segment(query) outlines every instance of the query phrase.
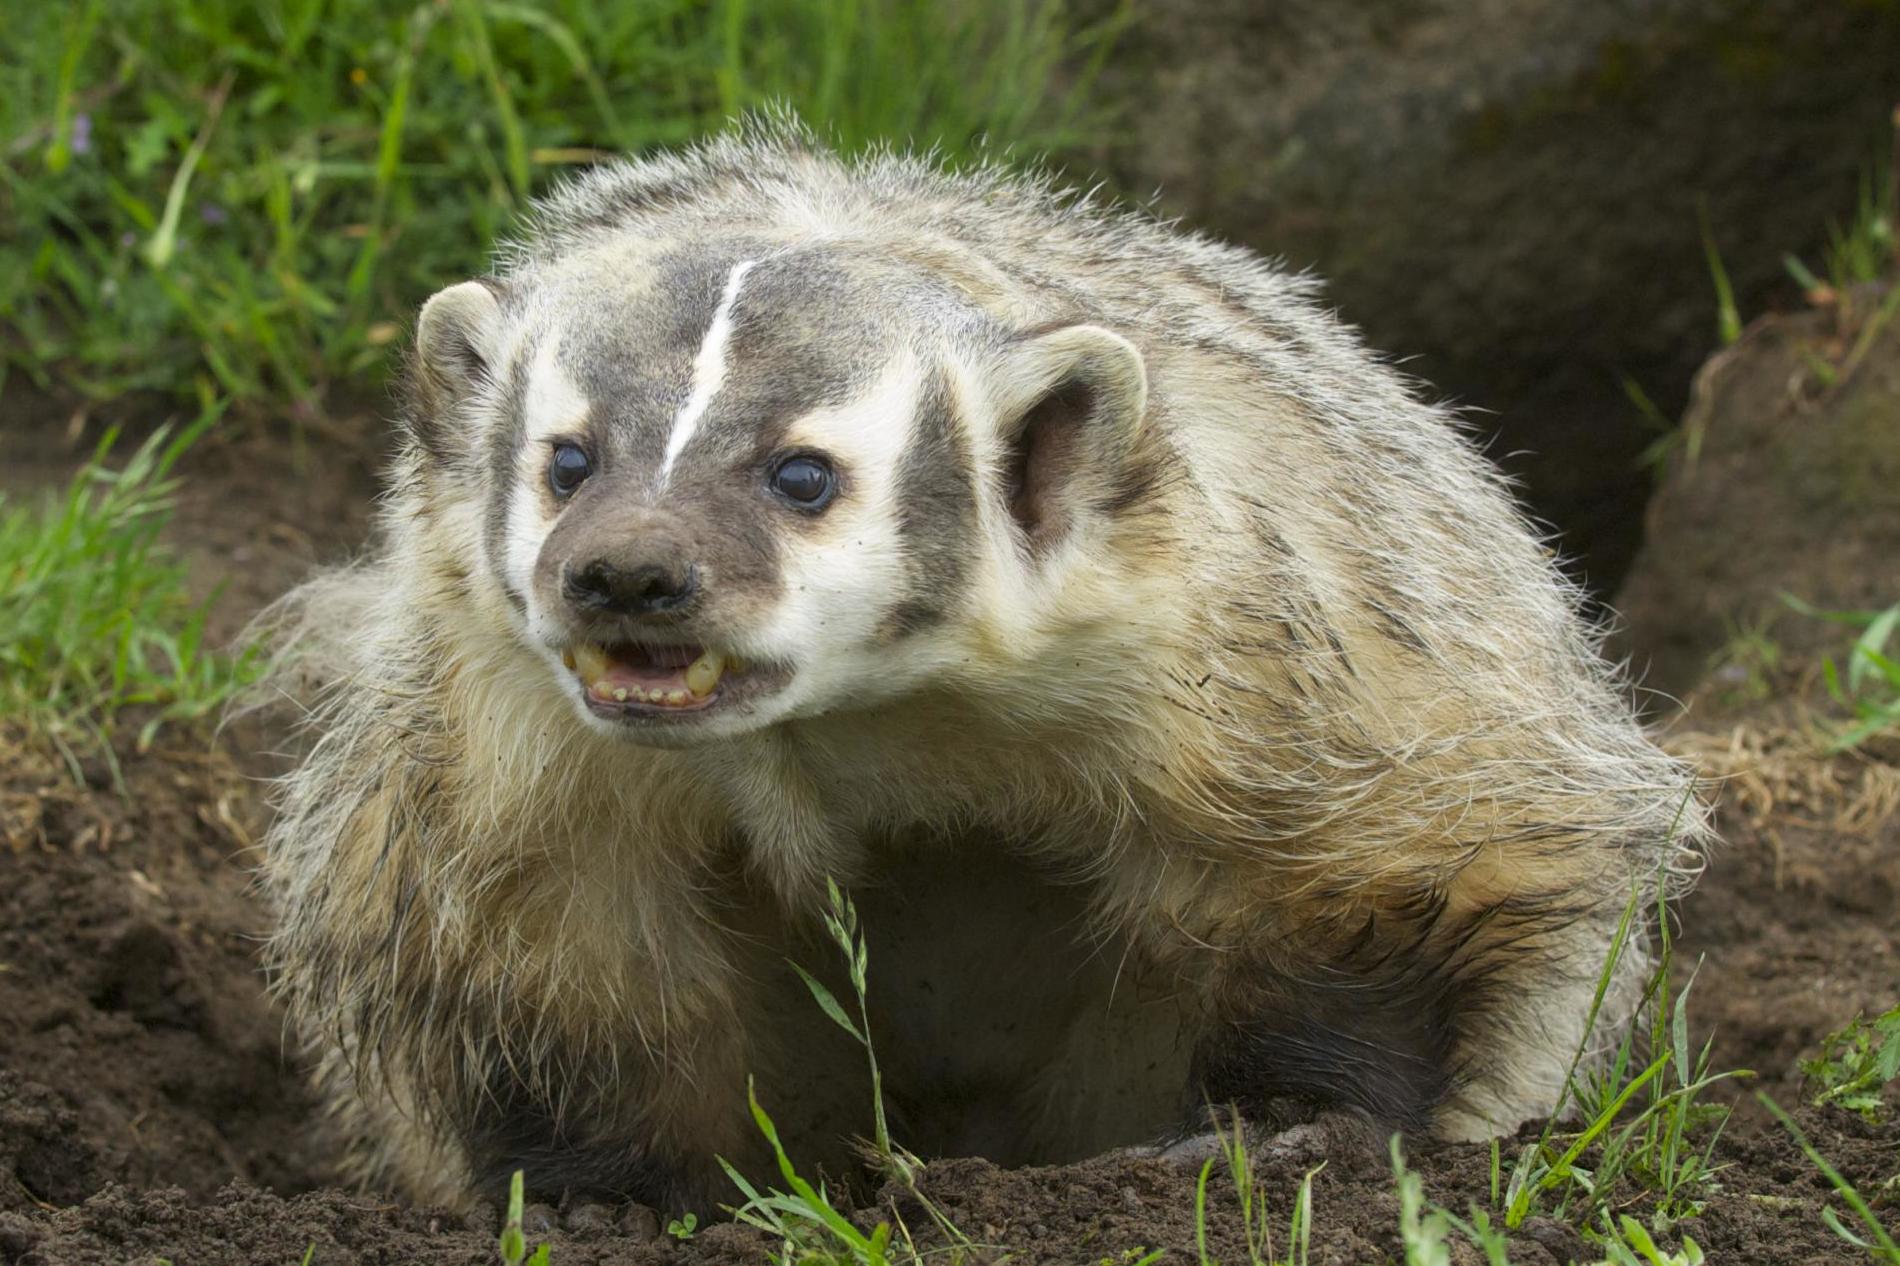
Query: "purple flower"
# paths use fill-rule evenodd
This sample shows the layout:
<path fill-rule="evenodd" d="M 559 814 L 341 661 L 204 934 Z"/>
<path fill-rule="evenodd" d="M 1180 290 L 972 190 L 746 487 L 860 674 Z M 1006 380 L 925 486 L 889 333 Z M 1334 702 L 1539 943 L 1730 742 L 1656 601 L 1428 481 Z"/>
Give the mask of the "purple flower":
<path fill-rule="evenodd" d="M 212 226 L 221 226 L 228 222 L 229 214 L 223 207 L 212 203 L 203 203 L 198 211 L 202 222 Z"/>
<path fill-rule="evenodd" d="M 89 154 L 92 147 L 92 120 L 89 112 L 82 111 L 75 114 L 72 120 L 69 142 L 70 152 L 75 155 Z"/>

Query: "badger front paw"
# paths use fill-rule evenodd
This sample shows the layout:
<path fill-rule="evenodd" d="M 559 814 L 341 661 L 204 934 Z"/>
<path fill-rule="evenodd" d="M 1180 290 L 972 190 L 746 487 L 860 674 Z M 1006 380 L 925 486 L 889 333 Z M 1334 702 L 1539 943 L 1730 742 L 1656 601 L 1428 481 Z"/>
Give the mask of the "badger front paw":
<path fill-rule="evenodd" d="M 1227 1110 L 1210 1110 L 1198 1125 L 1152 1145 L 1130 1150 L 1134 1154 L 1162 1159 L 1183 1168 L 1198 1169 L 1209 1160 L 1227 1156 L 1238 1142 L 1253 1157 L 1311 1166 L 1334 1158 L 1378 1156 L 1384 1145 L 1384 1133 L 1366 1112 L 1351 1108 L 1324 1108 L 1295 1112 L 1276 1112 L 1260 1120 L 1237 1119 Z"/>

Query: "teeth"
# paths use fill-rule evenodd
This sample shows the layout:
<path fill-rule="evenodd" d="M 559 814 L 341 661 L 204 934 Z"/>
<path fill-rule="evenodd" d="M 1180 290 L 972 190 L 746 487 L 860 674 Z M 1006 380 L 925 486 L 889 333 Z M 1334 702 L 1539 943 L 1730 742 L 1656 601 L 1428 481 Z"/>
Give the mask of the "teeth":
<path fill-rule="evenodd" d="M 686 669 L 685 678 L 687 687 L 693 697 L 702 699 L 711 694 L 727 667 L 727 660 L 720 652 L 709 650 L 704 652 Z M 685 692 L 676 690 L 668 695 L 667 702 L 681 704 L 686 701 Z"/>
<path fill-rule="evenodd" d="M 572 668 L 579 673 L 583 681 L 591 685 L 606 675 L 608 668 L 608 659 L 602 648 L 590 642 L 584 642 L 574 647 L 567 658 Z"/>
<path fill-rule="evenodd" d="M 644 688 L 638 685 L 608 687 L 606 683 L 612 664 L 605 649 L 593 642 L 580 642 L 562 653 L 562 661 L 597 697 L 622 702 L 632 701 L 677 707 L 709 697 L 727 672 L 744 671 L 749 665 L 741 657 L 711 650 L 705 651 L 687 667 L 684 673 L 685 688 Z"/>

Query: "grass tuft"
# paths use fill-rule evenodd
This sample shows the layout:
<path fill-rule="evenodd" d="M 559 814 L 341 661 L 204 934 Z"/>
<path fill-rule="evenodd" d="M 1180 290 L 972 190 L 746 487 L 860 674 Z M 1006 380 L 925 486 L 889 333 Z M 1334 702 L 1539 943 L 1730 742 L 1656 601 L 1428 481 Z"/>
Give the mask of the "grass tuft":
<path fill-rule="evenodd" d="M 1870 1255 L 1872 1259 L 1893 1266 L 1900 1266 L 1900 1248 L 1856 1188 L 1812 1144 L 1801 1129 L 1781 1107 L 1765 1094 L 1758 1093 L 1757 1098 L 1791 1135 L 1799 1148 L 1823 1175 L 1860 1221 L 1865 1234 L 1848 1227 L 1831 1207 L 1822 1209 L 1822 1221 L 1841 1239 Z"/>
<path fill-rule="evenodd" d="M 9 505 L 0 498 L 0 670 L 0 714 L 23 723 L 29 734 L 51 741 L 77 779 L 81 754 L 96 752 L 111 760 L 110 734 L 120 711 L 138 706 L 147 713 L 136 739 L 145 748 L 162 724 L 205 716 L 218 710 L 258 669 L 253 649 L 229 657 L 203 644 L 209 603 L 193 603 L 187 595 L 184 568 L 159 541 L 176 487 L 170 471 L 188 446 L 217 419 L 222 407 L 206 395 L 197 420 L 180 430 L 159 429 L 117 470 L 106 464 L 119 436 L 110 430 L 64 492 L 39 506 Z"/>
<path fill-rule="evenodd" d="M 1900 662 L 1890 650 L 1900 632 L 1900 601 L 1880 611 L 1826 611 L 1785 593 L 1782 600 L 1801 614 L 1859 629 L 1858 635 L 1848 654 L 1844 673 L 1832 657 L 1823 660 L 1823 680 L 1832 699 L 1852 713 L 1855 719 L 1837 728 L 1830 741 L 1829 750 L 1837 752 L 1851 749 L 1878 735 L 1900 732 Z"/>
<path fill-rule="evenodd" d="M 1801 286 L 1809 302 L 1819 307 L 1853 303 L 1854 289 L 1884 279 L 1900 266 L 1900 186 L 1891 161 L 1862 170 L 1855 207 L 1846 223 L 1830 225 L 1819 275 L 1794 254 L 1783 256 L 1788 274 Z M 1900 120 L 1896 121 L 1896 150 L 1900 152 Z"/>
<path fill-rule="evenodd" d="M 1855 1112 L 1870 1123 L 1877 1123 L 1885 1113 L 1882 1092 L 1885 1085 L 1900 1077 L 1900 1006 L 1870 1020 L 1857 1017 L 1847 1027 L 1826 1036 L 1816 1057 L 1801 1062 L 1801 1070 L 1815 1092 L 1812 1101 L 1816 1106 L 1834 1106 Z"/>
<path fill-rule="evenodd" d="M 880 1221 L 867 1234 L 833 1203 L 823 1184 L 815 1185 L 799 1174 L 783 1146 L 772 1119 L 758 1101 L 752 1080 L 748 1078 L 748 1101 L 754 1121 L 772 1149 L 788 1192 L 769 1187 L 761 1191 L 727 1161 L 719 1162 L 746 1202 L 730 1211 L 737 1221 L 765 1231 L 780 1241 L 781 1249 L 777 1261 L 785 1266 L 891 1266 L 893 1223 Z M 918 1255 L 913 1248 L 896 1260 L 916 1260 Z"/>
<path fill-rule="evenodd" d="M 758 1101 L 752 1081 L 748 1078 L 748 1101 L 754 1121 L 772 1149 L 788 1191 L 758 1188 L 722 1157 L 720 1163 L 746 1201 L 729 1211 L 739 1221 L 766 1231 L 780 1241 L 783 1266 L 827 1266 L 832 1263 L 871 1266 L 921 1262 L 923 1255 L 901 1218 L 879 1223 L 867 1234 L 833 1204 L 825 1188 L 801 1177 L 781 1143 L 773 1121 Z M 887 1127 L 881 1077 L 872 1039 L 868 1001 L 869 950 L 852 899 L 827 877 L 828 908 L 821 913 L 828 933 L 844 957 L 859 1016 L 855 1022 L 833 992 L 802 966 L 791 963 L 825 1015 L 865 1049 L 874 1104 L 874 1137 L 868 1144 L 881 1176 L 902 1184 L 910 1197 L 926 1212 L 947 1246 L 939 1252 L 954 1263 L 976 1254 L 977 1247 L 918 1186 L 924 1162 L 894 1143 Z"/>
<path fill-rule="evenodd" d="M 1719 1186 L 1713 1154 L 1729 1116 L 1729 1108 L 1704 1101 L 1708 1090 L 1722 1080 L 1753 1075 L 1743 1070 L 1716 1072 L 1711 1067 L 1712 1039 L 1696 1049 L 1688 1038 L 1688 1005 L 1694 977 L 1676 990 L 1672 984 L 1673 948 L 1667 909 L 1658 895 L 1659 959 L 1644 992 L 1640 1023 L 1632 1025 L 1603 1069 L 1571 1077 L 1571 1091 L 1582 1125 L 1573 1132 L 1559 1130 L 1555 1118 L 1520 1153 L 1498 1198 L 1506 1228 L 1517 1229 L 1533 1215 L 1550 1216 L 1578 1227 L 1583 1236 L 1608 1250 L 1633 1247 L 1623 1220 L 1632 1208 L 1646 1212 L 1648 1232 L 1672 1234 L 1679 1223 L 1700 1213 Z M 1635 925 L 1636 898 L 1632 897 L 1601 975 L 1586 1030 L 1593 1028 L 1604 994 Z"/>
<path fill-rule="evenodd" d="M 1236 1115 L 1229 1130 L 1221 1130 L 1221 1155 L 1207 1158 L 1198 1175 L 1195 1197 L 1196 1244 L 1199 1266 L 1220 1266 L 1210 1254 L 1207 1243 L 1208 1221 L 1207 1196 L 1209 1181 L 1216 1165 L 1224 1161 L 1235 1192 L 1248 1251 L 1247 1266 L 1308 1266 L 1313 1216 L 1313 1183 L 1323 1164 L 1304 1174 L 1289 1208 L 1284 1258 L 1276 1253 L 1269 1206 L 1264 1185 L 1255 1179 L 1245 1143 L 1245 1123 Z"/>

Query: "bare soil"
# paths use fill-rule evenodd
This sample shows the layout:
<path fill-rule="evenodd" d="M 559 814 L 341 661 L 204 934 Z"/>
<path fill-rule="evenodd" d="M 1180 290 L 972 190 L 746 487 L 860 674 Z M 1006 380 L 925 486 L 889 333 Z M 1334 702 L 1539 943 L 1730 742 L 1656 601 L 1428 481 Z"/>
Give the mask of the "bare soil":
<path fill-rule="evenodd" d="M 494 1263 L 495 1210 L 466 1217 L 332 1186 L 320 1118 L 283 1055 L 283 1020 L 268 1000 L 254 955 L 264 916 L 247 883 L 264 811 L 255 775 L 268 766 L 269 733 L 174 734 L 148 753 L 122 752 L 127 794 L 116 794 L 102 762 L 80 787 L 46 754 L 0 731 L 0 1263 L 13 1266 L 170 1261 L 185 1266 L 237 1263 Z M 1742 1105 L 1720 1148 L 1724 1190 L 1688 1229 L 1716 1264 L 1864 1261 L 1821 1223 L 1822 1208 L 1840 1203 L 1782 1130 L 1745 1096 L 1756 1085 L 1791 1107 L 1804 1098 L 1796 1063 L 1828 1031 L 1900 994 L 1900 759 L 1817 756 L 1800 717 L 1780 705 L 1708 711 L 1668 740 L 1726 779 L 1721 821 L 1725 842 L 1680 912 L 1682 962 L 1701 961 L 1690 1008 L 1696 1034 L 1714 1033 L 1717 1066 L 1754 1068 L 1759 1078 L 1726 1091 Z M 250 441 L 212 446 L 191 458 L 175 535 L 200 573 L 227 582 L 218 623 L 230 630 L 319 559 L 339 557 L 363 540 L 376 443 L 343 436 L 298 467 L 293 453 Z M 1160 1161 L 1111 1156 L 1068 1167 L 1003 1170 L 977 1159 L 944 1159 L 929 1166 L 924 1189 L 969 1237 L 1027 1264 L 1125 1262 L 1159 1248 L 1174 1262 L 1195 1262 L 1194 1174 Z M 1314 1263 L 1351 1264 L 1402 1261 L 1392 1177 L 1384 1156 L 1292 1154 L 1259 1158 L 1278 1224 L 1303 1172 L 1326 1159 L 1315 1185 Z M 554 1264 L 763 1262 L 773 1245 L 743 1226 L 711 1225 L 684 1242 L 661 1233 L 650 1210 L 531 1208 L 530 1237 L 552 1243 Z M 1845 1111 L 1802 1108 L 1796 1113 L 1813 1142 L 1870 1197 L 1900 1171 L 1900 1124 L 1869 1125 Z M 15 491 L 72 469 L 62 410 L 25 425 L 14 398 L 0 417 L 0 485 Z M 1410 1158 L 1430 1197 L 1459 1211 L 1490 1198 L 1487 1148 L 1414 1146 Z M 1511 1261 L 1527 1266 L 1592 1259 L 1588 1245 L 1561 1224 L 1533 1221 L 1514 1235 Z M 1231 1193 L 1216 1176 L 1208 1254 L 1229 1263 L 1246 1259 Z M 892 1193 L 863 1220 L 899 1214 L 916 1230 L 928 1220 Z M 1880 1213 L 1900 1233 L 1900 1210 L 1886 1202 Z"/>

